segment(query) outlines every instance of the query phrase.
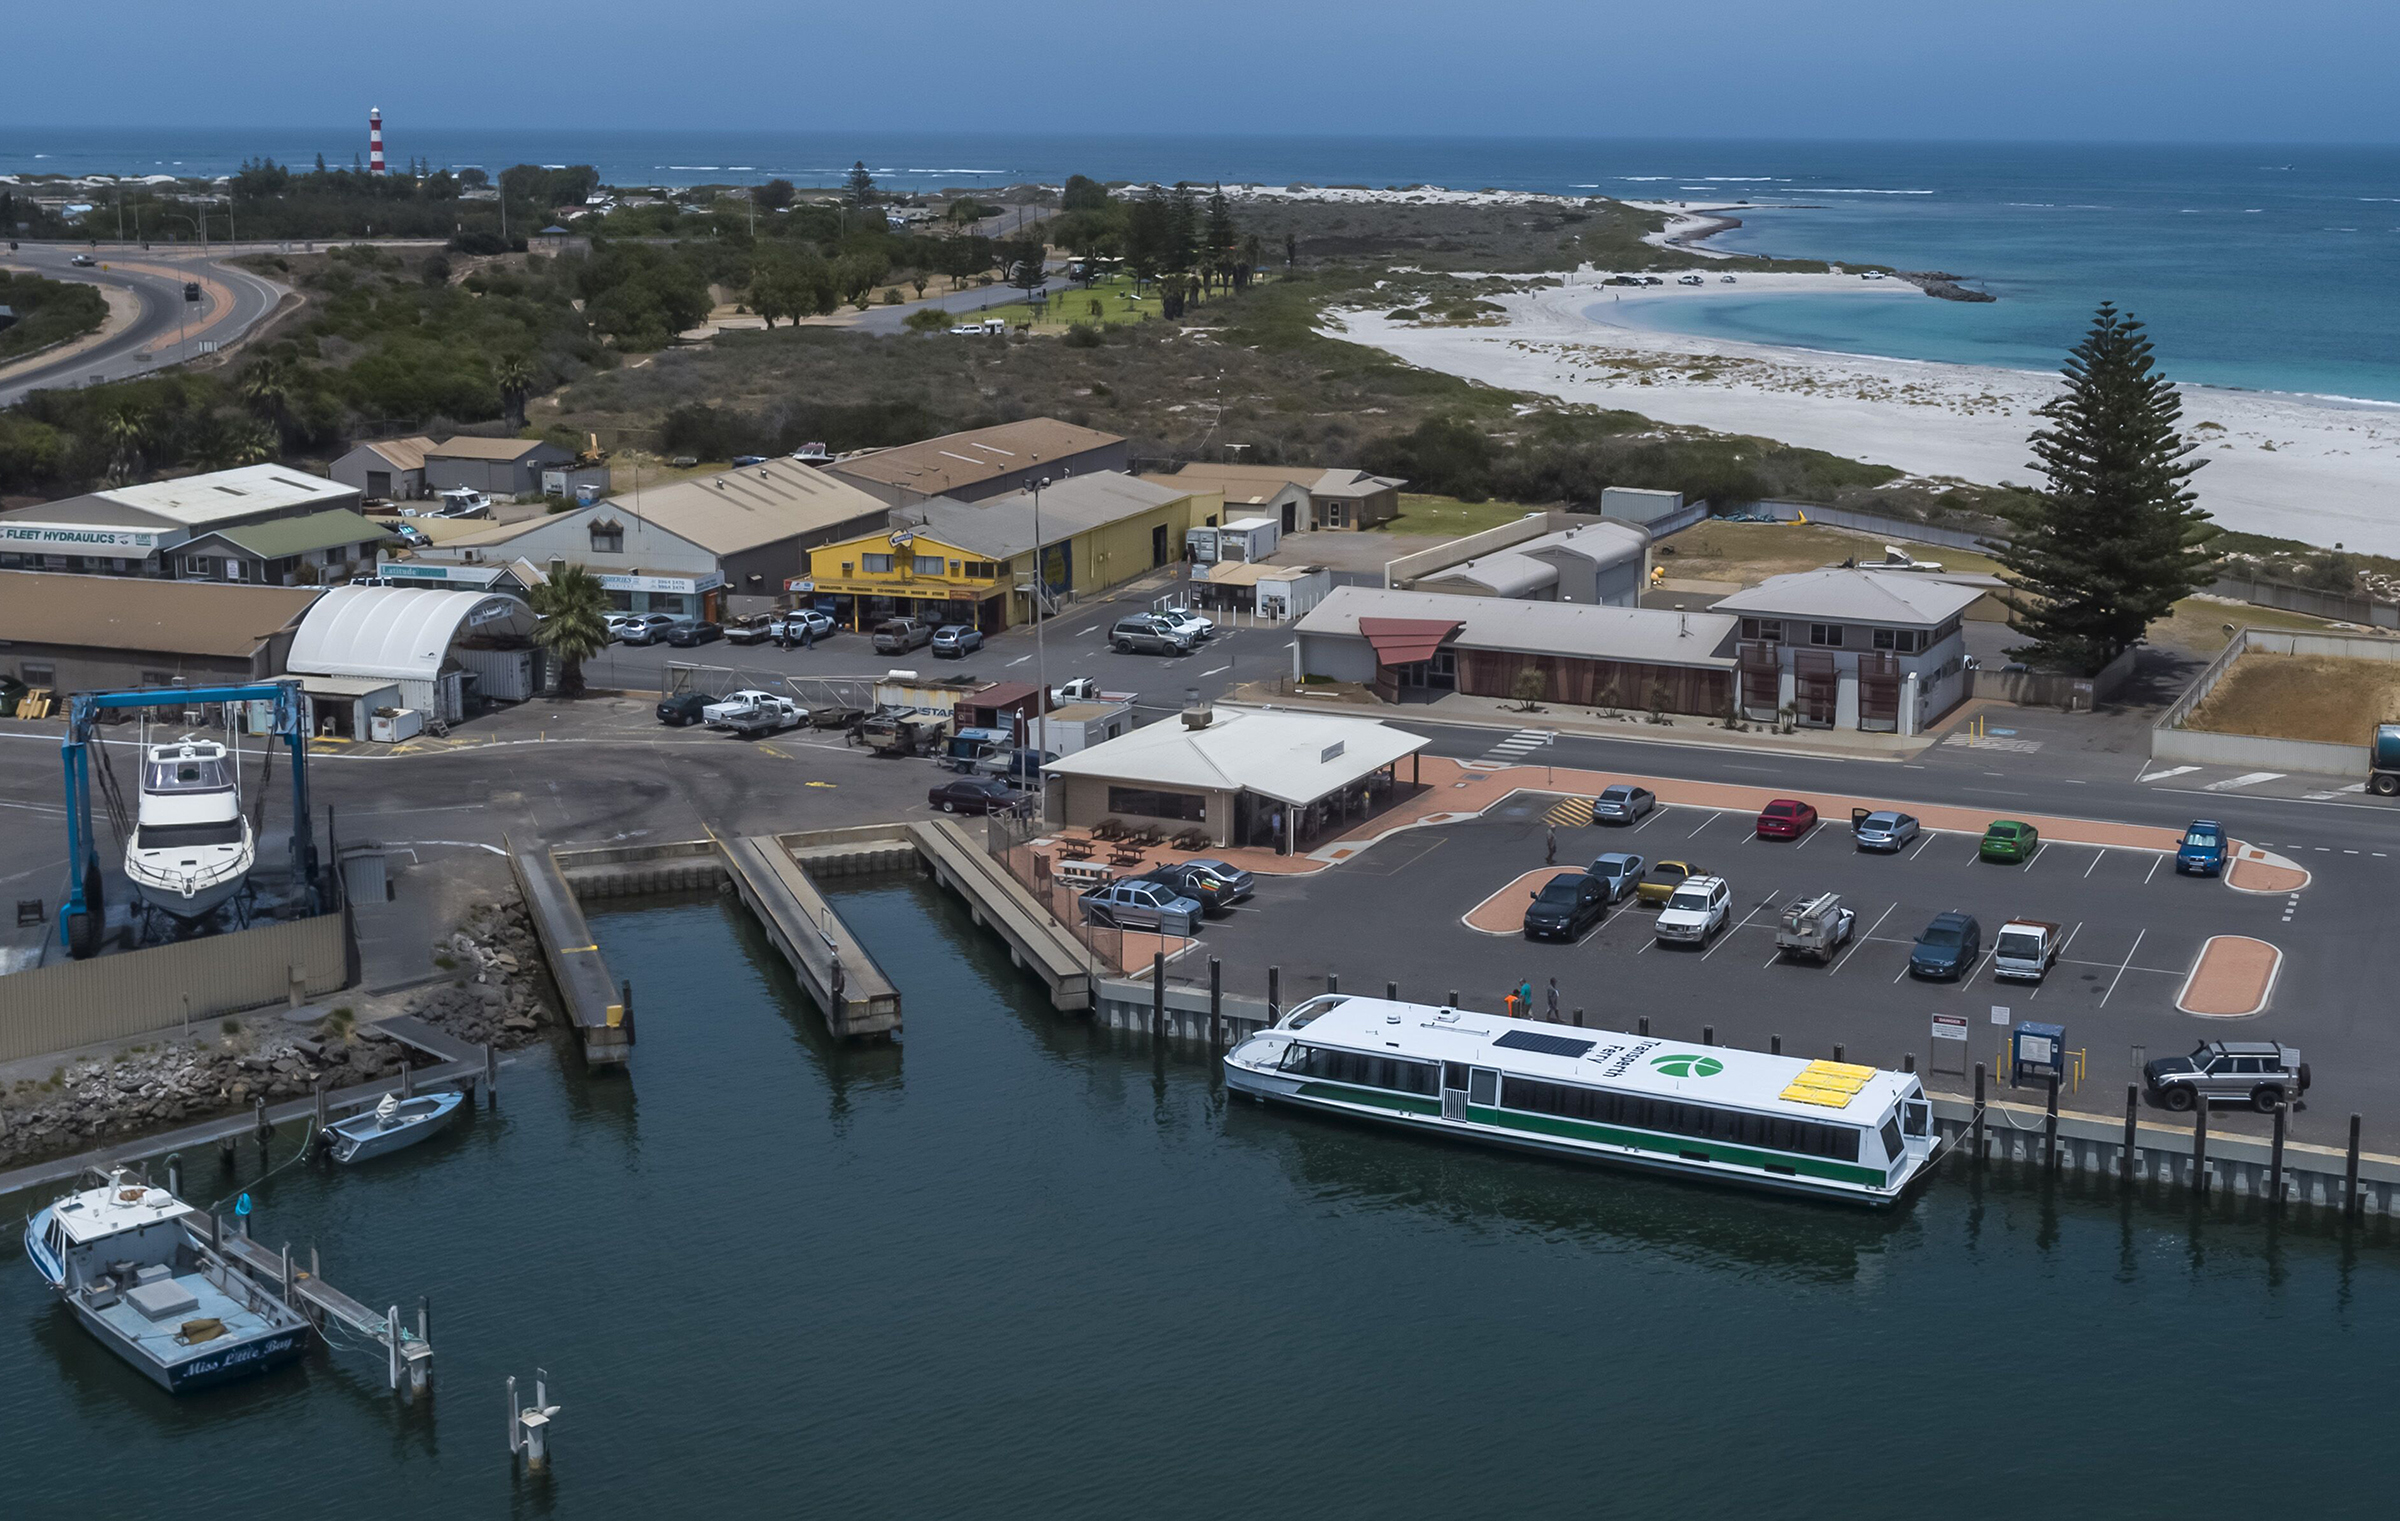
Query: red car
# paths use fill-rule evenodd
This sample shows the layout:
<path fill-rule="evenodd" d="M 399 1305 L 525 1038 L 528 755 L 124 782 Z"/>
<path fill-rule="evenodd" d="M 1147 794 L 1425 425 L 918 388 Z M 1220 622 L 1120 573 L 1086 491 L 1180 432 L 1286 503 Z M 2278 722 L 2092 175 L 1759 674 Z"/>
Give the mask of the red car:
<path fill-rule="evenodd" d="M 1759 838 L 1788 840 L 1800 838 L 1818 823 L 1818 811 L 1808 803 L 1790 799 L 1780 799 L 1769 802 L 1756 820 L 1756 833 Z"/>

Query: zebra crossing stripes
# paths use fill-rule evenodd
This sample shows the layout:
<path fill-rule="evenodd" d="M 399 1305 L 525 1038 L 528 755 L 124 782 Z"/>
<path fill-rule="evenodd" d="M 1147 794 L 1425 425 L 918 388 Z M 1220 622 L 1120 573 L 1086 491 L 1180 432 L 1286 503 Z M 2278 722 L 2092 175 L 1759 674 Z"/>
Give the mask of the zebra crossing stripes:
<path fill-rule="evenodd" d="M 1494 745 L 1482 758 L 1487 761 L 1509 764 L 1522 761 L 1532 752 L 1550 744 L 1555 737 L 1555 732 L 1535 729 L 1520 729 Z"/>

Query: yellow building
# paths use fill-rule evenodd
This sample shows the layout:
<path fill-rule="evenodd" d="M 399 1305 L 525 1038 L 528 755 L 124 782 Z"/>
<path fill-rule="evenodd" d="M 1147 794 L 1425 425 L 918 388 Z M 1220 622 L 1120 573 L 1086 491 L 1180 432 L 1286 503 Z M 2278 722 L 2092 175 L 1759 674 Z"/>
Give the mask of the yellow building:
<path fill-rule="evenodd" d="M 1193 525 L 1213 523 L 1223 512 L 1222 495 L 1155 484 L 1115 472 L 1065 478 L 1041 490 L 967 505 L 938 498 L 893 511 L 890 528 L 814 549 L 804 596 L 851 628 L 866 629 L 887 618 L 905 616 L 933 623 L 971 623 L 990 634 L 1029 621 L 1037 545 L 1044 585 L 1053 601 L 1101 592 L 1183 559 L 1185 534 Z"/>

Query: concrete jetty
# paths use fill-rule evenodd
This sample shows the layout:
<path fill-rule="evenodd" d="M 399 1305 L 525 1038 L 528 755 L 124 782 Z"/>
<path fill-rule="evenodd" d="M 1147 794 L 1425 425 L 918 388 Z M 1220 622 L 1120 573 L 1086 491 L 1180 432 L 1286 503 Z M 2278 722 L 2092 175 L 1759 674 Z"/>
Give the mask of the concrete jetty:
<path fill-rule="evenodd" d="M 888 1038 L 901 1030 L 901 995 L 870 954 L 835 913 L 793 850 L 775 838 L 759 836 L 716 840 L 734 888 L 825 1016 L 829 1031 L 838 1038 Z"/>
<path fill-rule="evenodd" d="M 521 846 L 504 837 L 505 850 L 543 953 L 588 1066 L 621 1066 L 629 1063 L 635 1034 L 633 1014 L 593 939 L 579 904 L 552 852 L 543 846 Z"/>

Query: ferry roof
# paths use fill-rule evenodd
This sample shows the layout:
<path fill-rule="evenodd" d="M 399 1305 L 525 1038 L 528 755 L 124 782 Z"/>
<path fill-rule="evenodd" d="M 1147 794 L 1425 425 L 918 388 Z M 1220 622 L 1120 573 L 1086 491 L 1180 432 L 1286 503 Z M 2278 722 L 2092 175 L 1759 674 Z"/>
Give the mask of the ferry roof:
<path fill-rule="evenodd" d="M 166 1190 L 128 1181 L 118 1185 L 87 1190 L 70 1195 L 54 1205 L 54 1217 L 63 1225 L 69 1244 L 79 1245 L 181 1216 L 187 1207 Z"/>
<path fill-rule="evenodd" d="M 1664 1097 L 1675 1097 L 1797 1119 L 1873 1125 L 1918 1082 L 1911 1074 L 1847 1066 L 1843 1072 L 1865 1074 L 1847 1103 L 1797 1100 L 1783 1096 L 1835 1064 L 1731 1048 L 1365 997 L 1345 996 L 1343 1003 L 1318 1015 L 1294 1036 L 1303 1042 L 1371 1053 L 1473 1063 L 1518 1075 Z M 1569 1055 L 1570 1047 L 1589 1042 L 1589 1049 Z"/>

